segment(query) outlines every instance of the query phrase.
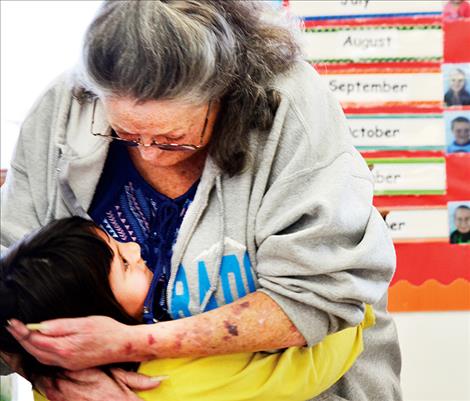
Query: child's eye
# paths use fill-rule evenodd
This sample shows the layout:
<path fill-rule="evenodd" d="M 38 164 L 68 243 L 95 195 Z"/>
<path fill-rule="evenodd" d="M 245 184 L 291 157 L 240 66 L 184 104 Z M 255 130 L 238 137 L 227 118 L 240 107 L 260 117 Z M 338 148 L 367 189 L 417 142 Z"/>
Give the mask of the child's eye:
<path fill-rule="evenodd" d="M 121 259 L 124 269 L 125 270 L 127 270 L 129 266 L 129 262 L 121 255 L 119 255 Z"/>

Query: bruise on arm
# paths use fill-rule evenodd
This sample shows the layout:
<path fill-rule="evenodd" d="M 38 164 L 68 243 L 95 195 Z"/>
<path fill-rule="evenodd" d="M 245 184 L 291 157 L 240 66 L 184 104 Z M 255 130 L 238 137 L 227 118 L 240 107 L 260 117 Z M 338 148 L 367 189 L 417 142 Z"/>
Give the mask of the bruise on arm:
<path fill-rule="evenodd" d="M 135 358 L 140 361 L 158 358 L 192 357 L 213 355 L 242 352 L 251 352 L 305 345 L 306 341 L 275 301 L 267 295 L 261 292 L 255 292 L 232 303 L 202 314 L 187 318 L 150 325 L 143 325 L 136 328 L 139 332 L 135 337 L 135 345 L 132 349 L 136 350 Z"/>

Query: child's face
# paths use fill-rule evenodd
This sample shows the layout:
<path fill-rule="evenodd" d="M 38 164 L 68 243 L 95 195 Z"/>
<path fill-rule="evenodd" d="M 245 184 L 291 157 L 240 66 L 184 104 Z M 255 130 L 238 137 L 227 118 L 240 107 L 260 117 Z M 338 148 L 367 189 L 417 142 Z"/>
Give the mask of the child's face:
<path fill-rule="evenodd" d="M 453 71 L 450 76 L 450 86 L 453 91 L 457 92 L 461 91 L 464 87 L 466 82 L 465 75 L 458 71 Z"/>
<path fill-rule="evenodd" d="M 141 318 L 145 299 L 150 286 L 153 274 L 147 267 L 141 257 L 140 246 L 133 242 L 123 243 L 115 240 L 99 229 L 97 234 L 105 240 L 113 251 L 114 255 L 109 274 L 109 283 L 114 295 L 119 303 L 129 315 L 139 319 Z"/>
<path fill-rule="evenodd" d="M 455 211 L 455 224 L 457 229 L 460 233 L 465 234 L 470 232 L 470 210 L 461 208 Z"/>
<path fill-rule="evenodd" d="M 470 140 L 470 123 L 457 121 L 456 123 L 455 121 L 453 126 L 452 131 L 454 135 L 456 143 L 463 145 L 468 143 Z"/>

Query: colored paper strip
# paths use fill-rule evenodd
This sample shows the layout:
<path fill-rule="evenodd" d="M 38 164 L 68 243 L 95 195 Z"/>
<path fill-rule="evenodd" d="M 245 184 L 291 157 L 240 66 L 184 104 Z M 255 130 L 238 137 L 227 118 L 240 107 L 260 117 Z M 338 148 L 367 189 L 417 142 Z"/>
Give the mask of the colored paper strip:
<path fill-rule="evenodd" d="M 441 60 L 443 56 L 443 34 L 439 26 L 392 27 L 367 27 L 362 26 L 351 28 L 314 28 L 304 33 L 302 37 L 306 58 L 316 63 L 323 62 L 361 62 L 365 61 L 398 60 L 408 61 L 413 60 Z M 423 43 L 428 44 L 423 47 Z"/>
<path fill-rule="evenodd" d="M 341 74 L 328 74 L 323 76 L 327 84 L 330 89 L 344 106 L 358 105 L 369 106 L 376 104 L 384 105 L 389 104 L 433 104 L 438 105 L 442 104 L 443 96 L 443 81 L 440 72 L 424 73 L 387 73 L 385 70 L 383 73 Z"/>
<path fill-rule="evenodd" d="M 365 159 L 371 169 L 375 184 L 374 191 L 375 195 L 429 195 L 444 194 L 446 190 L 446 179 L 445 158 L 384 158 L 382 159 Z"/>
<path fill-rule="evenodd" d="M 448 212 L 447 208 L 424 208 L 404 209 L 400 208 L 398 209 L 380 209 L 381 213 L 385 220 L 392 238 L 394 242 L 449 242 L 449 229 Z"/>
<path fill-rule="evenodd" d="M 389 310 L 394 312 L 417 311 L 456 310 L 470 310 L 470 282 L 464 279 L 458 279 L 448 285 L 444 285 L 434 280 L 428 280 L 419 286 L 415 286 L 406 281 L 400 281 L 389 288 L 389 299 L 388 306 Z"/>
<path fill-rule="evenodd" d="M 410 115 L 404 114 L 374 115 L 356 114 L 347 116 L 350 132 L 354 145 L 361 150 L 410 150 L 414 149 L 421 150 L 443 150 L 445 146 L 444 124 L 442 115 L 434 114 L 420 114 Z"/>

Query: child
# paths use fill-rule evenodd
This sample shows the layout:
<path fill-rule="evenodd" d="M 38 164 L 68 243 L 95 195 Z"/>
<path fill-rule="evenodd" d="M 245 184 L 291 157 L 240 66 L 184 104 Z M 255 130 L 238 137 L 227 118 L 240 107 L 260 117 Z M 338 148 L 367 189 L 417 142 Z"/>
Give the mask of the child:
<path fill-rule="evenodd" d="M 454 222 L 456 229 L 451 233 L 450 240 L 451 244 L 470 244 L 470 207 L 463 204 L 458 206 L 455 210 L 454 215 Z"/>
<path fill-rule="evenodd" d="M 452 120 L 451 124 L 451 128 L 454 139 L 451 144 L 447 148 L 447 153 L 466 152 L 470 152 L 470 120 L 463 116 L 459 116 Z"/>
<path fill-rule="evenodd" d="M 53 222 L 14 245 L 0 261 L 0 352 L 18 354 L 26 376 L 31 378 L 40 375 L 56 378 L 61 378 L 61 368 L 43 365 L 27 353 L 14 339 L 5 327 L 8 319 L 16 318 L 26 323 L 30 323 L 57 318 L 105 315 L 128 325 L 140 325 L 141 310 L 151 279 L 151 273 L 140 258 L 140 249 L 135 243 L 118 243 L 104 233 L 91 222 L 77 217 L 73 217 Z M 180 400 L 189 401 L 262 401 L 304 401 L 317 395 L 335 383 L 351 366 L 362 351 L 362 329 L 373 323 L 373 311 L 367 307 L 365 320 L 360 326 L 343 330 L 327 337 L 314 347 L 292 347 L 275 353 L 257 352 L 194 358 L 162 359 L 141 363 L 137 371 L 153 376 L 164 375 L 170 376 L 157 389 L 137 394 L 145 400 L 172 401 Z M 40 395 L 36 394 L 36 400 L 45 400 Z M 132 368 L 133 364 L 122 364 L 126 368 Z"/>

